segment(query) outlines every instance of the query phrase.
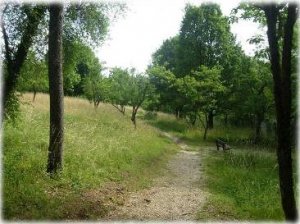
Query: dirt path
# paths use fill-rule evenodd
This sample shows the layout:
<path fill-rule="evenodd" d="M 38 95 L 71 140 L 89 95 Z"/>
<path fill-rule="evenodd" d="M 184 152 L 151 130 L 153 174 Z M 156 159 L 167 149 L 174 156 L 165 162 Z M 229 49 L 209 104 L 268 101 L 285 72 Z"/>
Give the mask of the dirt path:
<path fill-rule="evenodd" d="M 189 146 L 181 142 L 176 138 L 167 133 L 164 132 L 161 134 L 171 139 L 179 145 L 181 149 L 179 152 L 170 159 L 164 172 L 160 177 L 155 179 L 152 187 L 136 192 L 131 192 L 124 205 L 119 207 L 108 215 L 107 219 L 112 220 L 191 220 L 195 220 L 196 214 L 204 203 L 207 194 L 200 189 L 203 181 L 201 178 L 201 160 L 198 152 L 186 151 L 189 147 Z"/>

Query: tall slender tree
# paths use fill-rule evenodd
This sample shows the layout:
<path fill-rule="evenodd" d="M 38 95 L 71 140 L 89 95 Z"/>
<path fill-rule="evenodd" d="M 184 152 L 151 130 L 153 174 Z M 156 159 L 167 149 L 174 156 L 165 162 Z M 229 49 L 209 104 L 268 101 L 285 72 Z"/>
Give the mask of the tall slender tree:
<path fill-rule="evenodd" d="M 63 10 L 63 6 L 60 4 L 51 4 L 50 7 L 49 35 L 49 82 L 50 104 L 50 136 L 48 153 L 48 161 L 47 172 L 51 173 L 55 173 L 62 168 L 63 139 L 64 134 L 63 125 L 63 117 L 64 107 L 63 103 L 64 97 L 63 86 L 62 63 L 62 44 Z"/>
<path fill-rule="evenodd" d="M 267 32 L 268 40 L 270 48 L 271 64 L 271 68 L 273 76 L 275 101 L 276 106 L 278 147 L 277 148 L 277 155 L 279 167 L 279 175 L 280 187 L 282 206 L 287 220 L 295 221 L 297 218 L 297 212 L 294 194 L 293 183 L 293 175 L 291 151 L 291 135 L 292 131 L 291 124 L 291 107 L 292 103 L 291 82 L 291 62 L 294 26 L 297 18 L 298 7 L 295 3 L 291 3 L 280 5 L 273 3 L 268 5 L 258 6 L 263 10 L 265 14 L 268 29 Z M 280 20 L 282 7 L 286 7 L 287 16 L 285 21 Z M 282 32 L 283 29 L 282 45 L 282 49 L 281 51 L 280 43 Z M 285 25 L 281 25 L 283 21 Z"/>

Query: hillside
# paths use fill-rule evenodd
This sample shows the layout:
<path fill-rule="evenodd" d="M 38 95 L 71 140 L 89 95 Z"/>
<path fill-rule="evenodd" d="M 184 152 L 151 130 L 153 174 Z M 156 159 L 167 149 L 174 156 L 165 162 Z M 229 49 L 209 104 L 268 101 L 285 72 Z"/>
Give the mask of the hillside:
<path fill-rule="evenodd" d="M 4 129 L 4 143 L 3 147 L 4 159 L 4 218 L 15 219 L 65 219 L 98 218 L 105 214 L 115 204 L 122 203 L 122 194 L 129 189 L 137 189 L 149 185 L 151 181 L 151 176 L 155 176 L 170 154 L 176 151 L 177 147 L 168 140 L 160 136 L 156 129 L 138 120 L 136 131 L 127 114 L 124 116 L 109 104 L 101 104 L 97 110 L 84 99 L 65 97 L 65 121 L 64 167 L 62 174 L 52 179 L 46 174 L 46 168 L 49 133 L 49 96 L 44 94 L 38 94 L 32 103 L 32 94 L 24 94 L 22 97 L 21 114 L 17 124 L 6 123 Z"/>

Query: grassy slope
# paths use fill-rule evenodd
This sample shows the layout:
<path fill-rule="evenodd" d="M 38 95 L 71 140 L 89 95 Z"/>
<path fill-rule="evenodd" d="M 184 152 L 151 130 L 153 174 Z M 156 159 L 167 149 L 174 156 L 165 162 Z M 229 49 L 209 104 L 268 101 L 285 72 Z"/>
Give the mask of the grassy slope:
<path fill-rule="evenodd" d="M 251 129 L 245 129 L 217 127 L 208 132 L 208 140 L 203 142 L 203 130 L 189 127 L 185 122 L 177 120 L 173 117 L 164 115 L 158 117 L 158 119 L 150 121 L 153 125 L 180 137 L 190 144 L 196 146 L 194 149 L 199 150 L 203 158 L 204 166 L 204 172 L 206 176 L 206 188 L 210 195 L 204 207 L 199 211 L 198 220 L 283 220 L 283 214 L 280 203 L 280 197 L 278 181 L 278 169 L 274 150 L 257 147 L 255 148 L 245 144 L 234 144 L 236 139 L 247 139 L 251 134 Z M 222 137 L 229 140 L 232 150 L 228 152 L 217 151 L 214 142 L 217 137 Z"/>
<path fill-rule="evenodd" d="M 3 190 L 4 206 L 3 214 L 5 219 L 48 219 L 97 218 L 102 216 L 110 207 L 104 203 L 107 198 L 113 203 L 122 203 L 121 199 L 125 189 L 134 189 L 147 186 L 152 175 L 157 175 L 159 168 L 170 154 L 178 149 L 167 140 L 160 137 L 155 129 L 139 120 L 137 130 L 134 129 L 129 118 L 125 117 L 110 105 L 101 104 L 97 111 L 85 100 L 65 97 L 65 134 L 64 157 L 64 170 L 60 176 L 52 179 L 45 173 L 46 168 L 49 126 L 49 100 L 47 95 L 38 94 L 34 103 L 31 102 L 32 94 L 24 94 L 21 110 L 21 117 L 16 126 L 6 123 L 4 127 L 4 145 L 3 149 L 4 157 L 4 186 Z M 117 183 L 117 187 L 107 183 Z M 105 198 L 106 194 L 111 195 Z"/>

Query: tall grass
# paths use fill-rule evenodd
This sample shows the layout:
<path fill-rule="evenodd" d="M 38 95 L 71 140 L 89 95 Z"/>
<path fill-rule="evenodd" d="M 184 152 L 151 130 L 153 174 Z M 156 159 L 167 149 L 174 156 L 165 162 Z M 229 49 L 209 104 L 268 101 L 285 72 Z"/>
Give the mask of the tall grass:
<path fill-rule="evenodd" d="M 278 178 L 278 169 L 274 153 L 270 153 L 263 151 L 248 151 L 236 149 L 231 152 L 224 153 L 216 151 L 210 148 L 205 159 L 205 171 L 207 178 L 207 187 L 211 193 L 208 201 L 203 210 L 199 214 L 199 219 L 226 220 L 283 220 L 283 213 L 281 208 Z"/>
<path fill-rule="evenodd" d="M 105 213 L 107 208 L 101 207 L 101 203 L 96 201 L 93 208 L 87 209 L 92 201 L 79 198 L 92 190 L 100 189 L 108 183 L 114 182 L 131 189 L 135 189 L 149 185 L 150 175 L 156 175 L 159 169 L 169 155 L 176 151 L 177 147 L 158 135 L 154 128 L 139 121 L 136 131 L 130 121 L 110 105 L 101 104 L 96 111 L 86 100 L 66 97 L 65 102 L 65 135 L 63 172 L 52 180 L 46 173 L 49 127 L 49 100 L 48 95 L 38 94 L 34 103 L 30 102 L 32 95 L 26 94 L 22 97 L 21 117 L 15 125 L 5 122 L 4 131 L 3 163 L 4 167 L 3 204 L 3 214 L 5 219 L 63 219 L 100 217 Z"/>

